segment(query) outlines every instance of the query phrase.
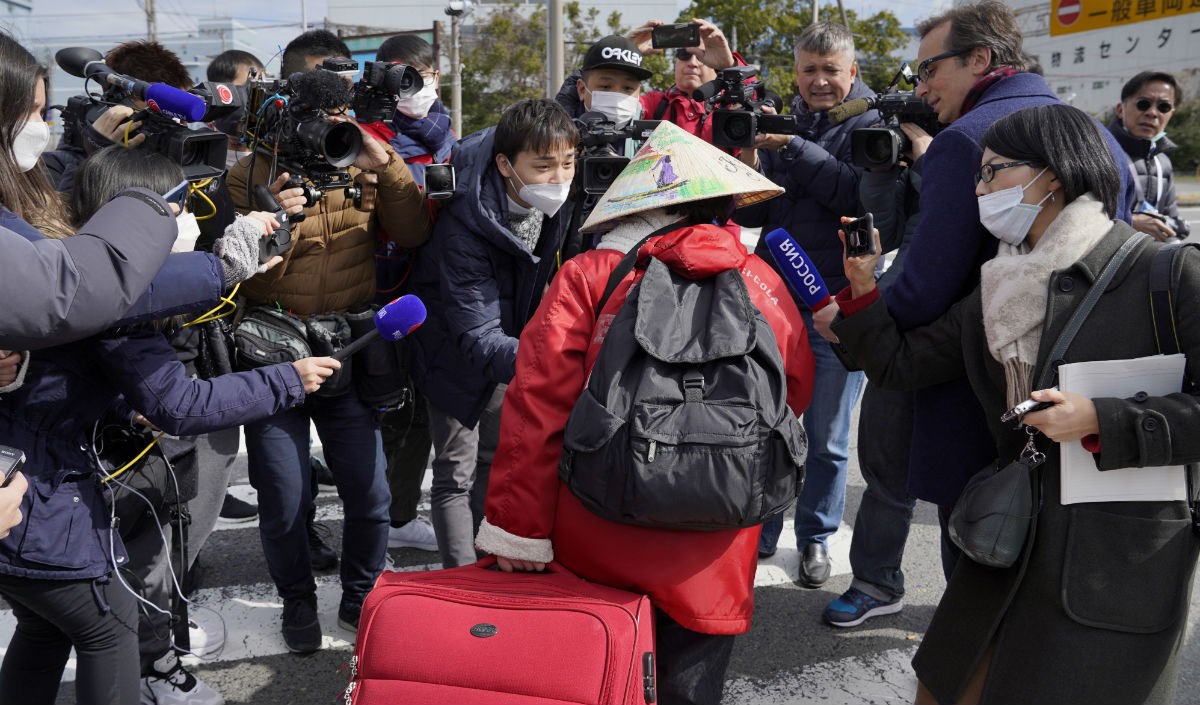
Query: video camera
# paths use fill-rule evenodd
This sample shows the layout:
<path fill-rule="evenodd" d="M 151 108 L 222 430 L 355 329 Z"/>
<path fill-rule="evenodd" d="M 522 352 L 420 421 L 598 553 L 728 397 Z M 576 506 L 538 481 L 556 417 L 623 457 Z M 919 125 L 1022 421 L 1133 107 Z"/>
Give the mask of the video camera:
<path fill-rule="evenodd" d="M 643 141 L 660 125 L 661 120 L 633 120 L 621 130 L 601 112 L 589 112 L 574 120 L 581 136 L 579 146 L 584 154 L 576 162 L 576 173 L 580 175 L 580 184 L 585 193 L 593 195 L 603 195 L 630 161 L 622 155 L 618 145 L 629 139 Z"/>
<path fill-rule="evenodd" d="M 353 89 L 353 108 L 357 120 L 362 123 L 370 123 L 391 119 L 395 113 L 398 99 L 411 97 L 423 88 L 424 83 L 417 68 L 403 64 L 379 61 L 368 61 L 363 64 L 363 76 Z"/>
<path fill-rule="evenodd" d="M 770 115 L 762 112 L 763 98 L 763 85 L 760 81 L 746 82 L 758 74 L 758 66 L 732 66 L 722 70 L 716 79 L 697 88 L 693 94 L 693 99 L 706 103 L 712 110 L 712 143 L 721 147 L 753 147 L 756 134 L 797 134 L 798 126 L 794 115 Z"/>
<path fill-rule="evenodd" d="M 101 96 L 88 93 L 72 97 L 63 111 L 64 143 L 85 148 L 89 145 L 102 146 L 88 136 L 94 122 L 108 107 L 133 99 L 144 101 L 147 107 L 130 118 L 143 122 L 138 132 L 145 135 L 144 148 L 163 154 L 182 167 L 186 178 L 192 182 L 218 176 L 224 172 L 227 143 L 223 133 L 203 128 L 193 129 L 187 123 L 213 120 L 232 113 L 243 105 L 243 100 L 236 87 L 221 83 L 207 82 L 187 92 L 162 83 L 150 83 L 116 73 L 104 63 L 100 52 L 84 47 L 70 47 L 58 51 L 55 56 L 56 63 L 67 73 L 85 80 L 85 92 L 88 81 L 95 80 L 105 85 Z"/>
<path fill-rule="evenodd" d="M 352 86 L 340 73 L 347 71 L 345 64 L 354 64 L 348 70 L 355 70 L 358 63 L 343 59 L 328 59 L 316 70 L 295 73 L 285 79 L 249 81 L 245 87 L 247 93 L 245 139 L 256 152 L 271 158 L 274 165 L 292 174 L 293 180 L 289 185 L 305 185 L 308 207 L 316 204 L 328 189 L 348 189 L 348 197 L 360 199 L 362 194 L 346 169 L 356 160 L 362 148 L 362 133 L 356 123 L 329 121 L 331 115 L 341 114 L 352 101 Z"/>
<path fill-rule="evenodd" d="M 914 123 L 932 136 L 937 134 L 942 128 L 934 111 L 912 91 L 896 91 L 901 79 L 914 86 L 911 69 L 905 62 L 885 91 L 875 97 L 851 100 L 828 111 L 829 121 L 835 125 L 872 109 L 878 110 L 884 122 L 881 127 L 861 128 L 853 130 L 851 136 L 851 160 L 854 165 L 864 168 L 894 167 L 898 164 L 904 152 L 911 148 L 911 142 L 899 127 L 900 123 Z"/>

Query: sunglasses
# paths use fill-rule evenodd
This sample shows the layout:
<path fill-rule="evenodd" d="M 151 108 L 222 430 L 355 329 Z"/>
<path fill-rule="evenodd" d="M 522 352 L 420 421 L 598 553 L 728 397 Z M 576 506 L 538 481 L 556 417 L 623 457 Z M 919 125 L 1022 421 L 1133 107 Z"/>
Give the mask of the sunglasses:
<path fill-rule="evenodd" d="M 913 79 L 913 83 L 924 82 L 930 80 L 932 76 L 932 72 L 931 68 L 933 64 L 947 58 L 955 57 L 964 55 L 972 51 L 974 47 L 957 51 L 949 51 L 929 58 L 921 62 L 918 66 L 917 71 Z"/>
<path fill-rule="evenodd" d="M 1167 101 L 1159 101 L 1156 103 L 1148 98 L 1141 98 L 1135 102 L 1135 106 L 1138 111 L 1144 112 L 1149 110 L 1153 104 L 1159 113 L 1163 114 L 1167 114 L 1173 111 L 1173 104 Z"/>
<path fill-rule="evenodd" d="M 1007 168 L 1019 166 L 1030 166 L 1034 163 L 1030 161 L 1013 161 L 1009 162 L 996 164 L 983 164 L 975 175 L 975 183 L 990 183 L 995 176 L 996 172 Z"/>
<path fill-rule="evenodd" d="M 677 48 L 675 54 L 675 58 L 681 61 L 687 61 L 691 59 L 693 55 L 687 48 Z"/>

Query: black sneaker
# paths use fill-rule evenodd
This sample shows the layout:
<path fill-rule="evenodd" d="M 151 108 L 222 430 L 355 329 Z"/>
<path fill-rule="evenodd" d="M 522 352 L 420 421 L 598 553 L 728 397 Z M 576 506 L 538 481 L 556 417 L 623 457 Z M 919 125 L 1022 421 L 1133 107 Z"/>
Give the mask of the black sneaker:
<path fill-rule="evenodd" d="M 333 534 L 327 525 L 310 520 L 307 526 L 309 542 L 310 560 L 312 569 L 318 571 L 326 571 L 335 568 L 338 564 L 339 557 L 334 548 L 330 546 L 328 540 Z"/>
<path fill-rule="evenodd" d="M 224 498 L 222 507 L 218 516 L 222 519 L 231 522 L 243 522 L 250 521 L 257 517 L 258 513 L 257 505 L 254 505 L 242 500 L 227 492 Z"/>
<path fill-rule="evenodd" d="M 352 603 L 343 601 L 339 607 L 338 616 L 338 625 L 344 629 L 353 632 L 357 632 L 362 608 L 362 603 Z"/>
<path fill-rule="evenodd" d="M 285 644 L 291 653 L 308 654 L 316 651 L 321 648 L 322 634 L 316 608 L 316 595 L 310 595 L 305 597 L 285 599 L 282 616 L 282 633 Z"/>

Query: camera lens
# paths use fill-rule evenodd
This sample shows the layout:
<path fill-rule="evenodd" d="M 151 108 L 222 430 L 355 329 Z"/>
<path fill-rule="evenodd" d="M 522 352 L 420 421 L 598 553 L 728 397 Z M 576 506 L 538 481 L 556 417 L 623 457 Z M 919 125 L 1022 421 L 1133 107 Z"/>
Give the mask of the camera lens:
<path fill-rule="evenodd" d="M 870 161 L 875 164 L 890 164 L 893 158 L 893 147 L 895 142 L 894 135 L 887 133 L 878 133 L 870 136 L 865 145 L 865 154 Z"/>
<path fill-rule="evenodd" d="M 296 134 L 310 149 L 319 153 L 328 164 L 336 168 L 346 167 L 353 163 L 361 150 L 362 142 L 361 131 L 354 125 L 342 122 L 332 123 L 318 118 L 302 122 L 297 126 Z"/>

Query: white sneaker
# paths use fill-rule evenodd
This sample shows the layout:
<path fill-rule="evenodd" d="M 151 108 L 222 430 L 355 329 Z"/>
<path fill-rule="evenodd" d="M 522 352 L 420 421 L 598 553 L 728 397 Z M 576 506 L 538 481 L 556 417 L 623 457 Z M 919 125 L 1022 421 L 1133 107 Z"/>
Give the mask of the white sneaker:
<path fill-rule="evenodd" d="M 189 643 L 191 653 L 200 658 L 205 659 L 213 657 L 219 653 L 223 647 L 225 638 L 223 629 L 219 625 L 217 630 L 209 631 L 199 625 L 194 618 L 189 618 Z"/>
<path fill-rule="evenodd" d="M 186 669 L 172 649 L 155 662 L 150 674 L 141 678 L 141 705 L 224 705 L 224 700 L 221 695 Z"/>
<path fill-rule="evenodd" d="M 389 527 L 388 548 L 399 548 L 408 547 L 426 551 L 436 552 L 439 548 L 433 527 L 428 520 L 423 517 L 419 517 L 400 527 Z"/>

